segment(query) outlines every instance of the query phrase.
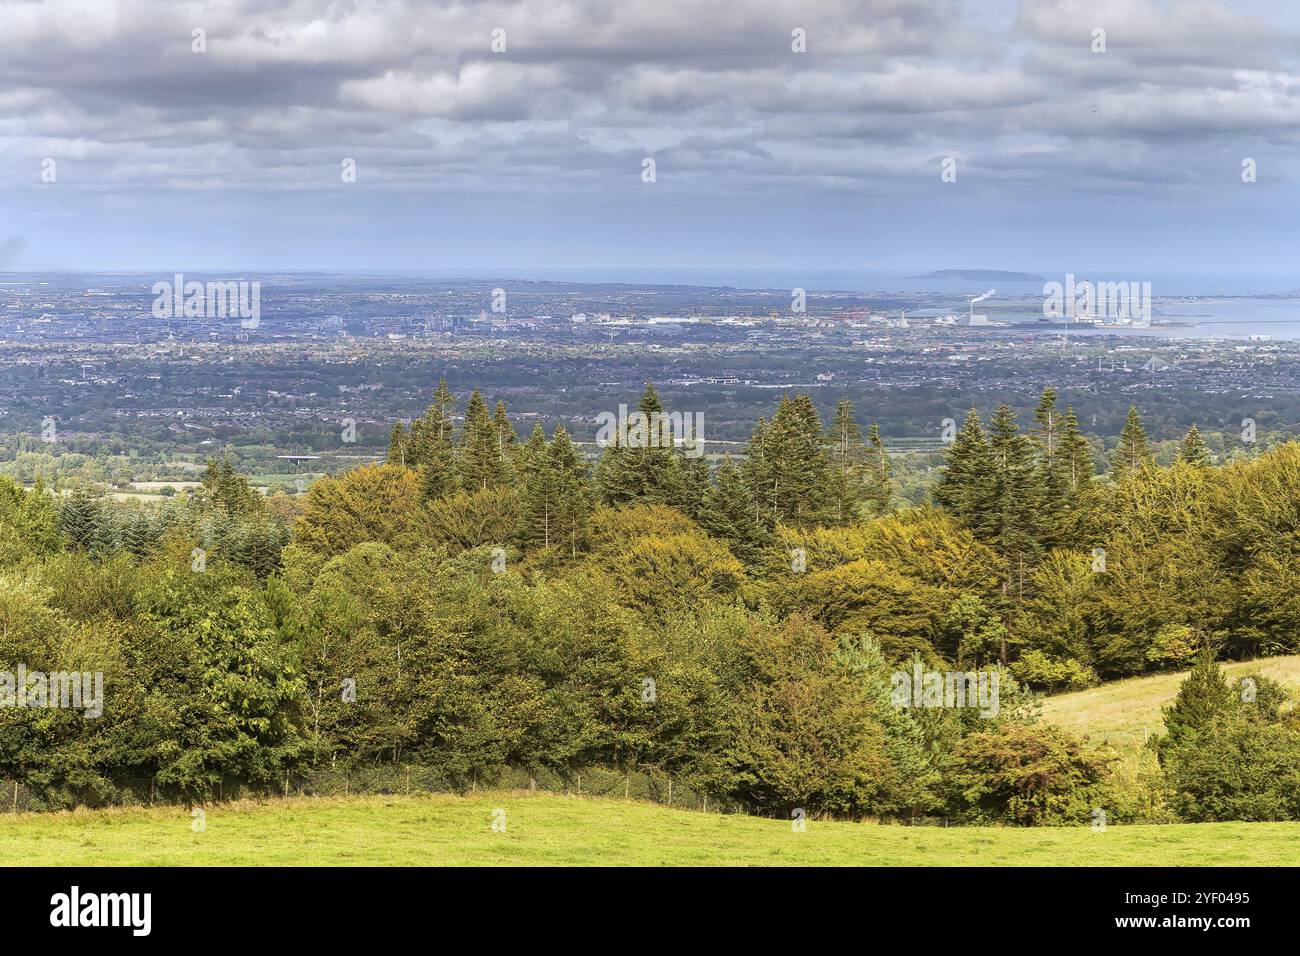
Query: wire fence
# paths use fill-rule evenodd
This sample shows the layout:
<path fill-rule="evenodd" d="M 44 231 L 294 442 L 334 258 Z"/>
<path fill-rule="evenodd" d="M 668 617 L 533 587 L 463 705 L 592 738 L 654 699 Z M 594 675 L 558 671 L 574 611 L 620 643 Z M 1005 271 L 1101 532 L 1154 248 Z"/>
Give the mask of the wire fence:
<path fill-rule="evenodd" d="M 503 767 L 471 776 L 469 780 L 453 779 L 438 770 L 421 766 L 391 764 L 343 769 L 323 769 L 287 774 L 279 781 L 254 784 L 234 779 L 218 781 L 203 798 L 176 793 L 150 778 L 132 778 L 99 783 L 91 790 L 48 788 L 38 789 L 12 779 L 0 781 L 0 812 L 37 812 L 74 807 L 122 807 L 211 802 L 293 796 L 329 796 L 440 793 L 470 794 L 482 790 L 526 791 L 647 801 L 684 809 L 724 812 L 745 812 L 750 809 L 734 801 L 718 799 L 668 775 L 645 772 L 626 773 L 604 768 L 590 768 L 566 776 L 550 770 Z"/>

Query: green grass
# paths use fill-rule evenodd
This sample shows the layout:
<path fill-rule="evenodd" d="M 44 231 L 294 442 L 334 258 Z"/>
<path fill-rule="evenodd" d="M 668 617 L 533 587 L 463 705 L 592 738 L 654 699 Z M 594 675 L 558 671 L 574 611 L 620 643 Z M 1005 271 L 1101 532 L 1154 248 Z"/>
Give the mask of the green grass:
<path fill-rule="evenodd" d="M 811 820 L 804 833 L 793 833 L 789 821 L 685 811 L 641 802 L 507 792 L 467 796 L 439 795 L 292 799 L 208 807 L 205 832 L 192 832 L 190 813 L 182 807 L 22 814 L 0 818 L 0 865 L 433 865 L 1125 865 L 1300 865 L 1300 824 L 1213 824 L 1060 829 L 900 827 Z M 492 813 L 497 807 L 506 810 L 506 832 L 491 830 Z"/>
<path fill-rule="evenodd" d="M 1043 719 L 1079 735 L 1086 735 L 1099 742 L 1109 742 L 1122 752 L 1132 752 L 1141 748 L 1147 737 L 1164 734 L 1162 708 L 1172 702 L 1188 672 L 1180 671 L 1118 681 L 1087 690 L 1053 696 L 1044 701 Z M 1224 669 L 1232 678 L 1256 671 L 1281 682 L 1294 692 L 1300 689 L 1300 656 L 1282 656 L 1255 661 L 1223 664 Z"/>

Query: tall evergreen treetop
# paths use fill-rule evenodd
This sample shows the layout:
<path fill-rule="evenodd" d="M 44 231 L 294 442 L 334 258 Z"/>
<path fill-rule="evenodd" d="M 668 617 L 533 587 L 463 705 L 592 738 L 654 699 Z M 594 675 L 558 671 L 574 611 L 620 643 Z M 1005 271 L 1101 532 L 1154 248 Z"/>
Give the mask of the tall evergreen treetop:
<path fill-rule="evenodd" d="M 1122 430 L 1112 463 L 1111 474 L 1117 480 L 1139 469 L 1153 461 L 1153 457 L 1142 420 L 1136 406 L 1130 404 L 1125 424 Z"/>
<path fill-rule="evenodd" d="M 1177 456 L 1178 461 L 1200 467 L 1206 467 L 1210 465 L 1210 454 L 1194 423 L 1189 429 L 1179 448 Z"/>

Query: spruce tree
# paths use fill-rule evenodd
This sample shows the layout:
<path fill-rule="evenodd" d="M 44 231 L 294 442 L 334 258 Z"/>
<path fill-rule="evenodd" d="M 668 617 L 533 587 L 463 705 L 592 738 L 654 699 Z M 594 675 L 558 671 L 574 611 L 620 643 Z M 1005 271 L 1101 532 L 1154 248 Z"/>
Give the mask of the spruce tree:
<path fill-rule="evenodd" d="M 547 443 L 542 425 L 537 423 L 528 439 L 519 450 L 517 457 L 517 470 L 521 479 L 525 481 L 535 471 L 544 465 L 547 448 Z"/>
<path fill-rule="evenodd" d="M 557 535 L 556 543 L 575 557 L 586 540 L 590 508 L 587 495 L 586 464 L 562 425 L 557 425 L 547 452 L 547 468 L 553 478 L 555 494 L 555 524 Z"/>
<path fill-rule="evenodd" d="M 666 420 L 664 408 L 652 383 L 647 384 L 637 408 L 643 417 L 640 422 L 629 422 L 625 433 L 620 427 L 598 461 L 596 472 L 596 483 L 600 499 L 607 505 L 621 505 L 637 502 L 671 504 L 678 496 L 681 489 L 675 450 L 670 437 L 665 436 L 661 427 Z"/>
<path fill-rule="evenodd" d="M 73 548 L 86 551 L 94 550 L 99 542 L 102 515 L 99 502 L 83 488 L 78 488 L 61 503 L 59 510 L 59 521 L 61 530 Z M 209 462 L 210 470 L 215 463 Z"/>
<path fill-rule="evenodd" d="M 838 404 L 827 441 L 832 479 L 831 495 L 835 521 L 841 525 L 851 525 L 859 519 L 861 506 L 867 494 L 866 471 L 866 449 L 859 427 L 854 418 L 852 401 L 843 398 Z"/>
<path fill-rule="evenodd" d="M 497 426 L 490 417 L 486 403 L 478 390 L 474 390 L 468 400 L 465 412 L 465 422 L 457 465 L 461 486 L 467 491 L 474 492 L 498 485 L 506 479 L 505 459 L 500 445 Z"/>
<path fill-rule="evenodd" d="M 881 516 L 888 512 L 893 491 L 888 454 L 883 444 L 878 425 L 873 423 L 869 429 L 867 456 L 866 479 L 866 504 L 874 516 Z"/>
<path fill-rule="evenodd" d="M 1127 415 L 1111 465 L 1111 475 L 1114 480 L 1118 480 L 1153 462 L 1152 454 L 1140 415 L 1135 405 L 1130 404 Z"/>
<path fill-rule="evenodd" d="M 454 491 L 458 484 L 455 462 L 452 413 L 455 403 L 454 397 L 448 388 L 445 379 L 441 379 L 430 404 L 421 420 L 413 423 L 410 436 L 407 442 L 407 467 L 418 467 L 421 473 L 421 495 L 426 500 L 434 500 Z"/>
<path fill-rule="evenodd" d="M 1218 663 L 1213 648 L 1205 647 L 1199 653 L 1195 664 L 1181 685 L 1174 702 L 1163 710 L 1167 736 L 1158 741 L 1157 750 L 1163 759 L 1170 749 L 1212 729 L 1216 719 L 1230 714 L 1238 708 L 1238 700 Z"/>
<path fill-rule="evenodd" d="M 1070 407 L 1066 412 L 1064 428 L 1062 436 L 1060 462 L 1063 488 L 1069 497 L 1074 498 L 1093 479 L 1095 467 L 1090 446 L 1085 436 L 1081 433 L 1074 409 Z"/>
<path fill-rule="evenodd" d="M 705 499 L 710 487 L 708 461 L 702 457 L 677 456 L 674 460 L 674 477 L 675 487 L 671 500 L 671 504 L 693 519 L 698 520 L 702 511 Z"/>
<path fill-rule="evenodd" d="M 755 505 L 740 470 L 729 456 L 720 465 L 705 496 L 699 519 L 701 526 L 711 534 L 727 541 L 732 553 L 746 565 L 752 566 L 758 563 L 761 549 L 767 542 L 768 537 L 763 526 L 757 518 Z"/>
<path fill-rule="evenodd" d="M 527 549 L 548 548 L 555 544 L 559 534 L 558 480 L 549 453 L 549 445 L 543 447 L 541 454 L 531 457 L 529 466 L 525 474 L 520 504 L 520 515 L 517 523 L 516 532 L 520 545 Z M 542 426 L 538 425 L 534 431 L 534 437 L 540 432 Z"/>
<path fill-rule="evenodd" d="M 825 446 L 820 420 L 809 396 L 783 397 L 770 424 L 761 421 L 750 443 L 750 457 L 746 463 L 746 480 L 757 503 L 760 516 L 768 528 L 780 523 L 798 527 L 808 527 L 835 519 L 833 495 L 834 481 L 831 462 Z"/>
<path fill-rule="evenodd" d="M 517 439 L 517 435 L 508 417 L 505 405 L 503 401 L 498 400 L 494 410 L 493 421 L 499 453 L 507 465 L 512 465 Z"/>
<path fill-rule="evenodd" d="M 1033 442 L 1020 433 L 1014 412 L 1007 404 L 1001 404 L 991 419 L 988 434 L 988 446 L 993 468 L 992 506 L 977 527 L 1000 554 L 1007 569 L 1006 592 L 1019 595 L 1043 545 L 1047 526 L 1044 516 L 1044 496 L 1043 477 L 1034 456 Z"/>
<path fill-rule="evenodd" d="M 993 467 L 988 440 L 977 410 L 972 406 L 946 455 L 944 469 L 933 491 L 934 501 L 945 508 L 963 525 L 972 530 L 977 530 L 986 519 L 992 503 L 993 485 Z"/>
<path fill-rule="evenodd" d="M 406 467 L 406 430 L 401 422 L 396 422 L 390 432 L 390 438 L 385 463 Z"/>
<path fill-rule="evenodd" d="M 545 453 L 532 461 L 526 473 L 517 532 L 521 545 L 527 548 L 560 547 L 575 556 L 585 542 L 589 511 L 587 496 L 585 463 L 563 427 L 557 425 L 552 440 L 546 447 Z"/>
<path fill-rule="evenodd" d="M 1198 467 L 1208 467 L 1210 463 L 1210 454 L 1194 423 L 1189 429 L 1179 448 L 1177 455 L 1178 461 Z"/>
<path fill-rule="evenodd" d="M 1064 467 L 1064 421 L 1056 407 L 1057 397 L 1053 388 L 1047 387 L 1042 392 L 1035 410 L 1035 425 L 1030 434 L 1036 453 L 1042 490 L 1043 529 L 1049 544 L 1057 543 L 1063 535 L 1068 513 L 1067 500 L 1067 478 Z"/>

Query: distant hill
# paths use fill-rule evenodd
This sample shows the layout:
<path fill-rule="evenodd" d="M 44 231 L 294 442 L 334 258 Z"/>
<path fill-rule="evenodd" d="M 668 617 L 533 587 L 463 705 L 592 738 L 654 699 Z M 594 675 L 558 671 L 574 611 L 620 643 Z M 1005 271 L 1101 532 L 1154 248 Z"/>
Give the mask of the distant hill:
<path fill-rule="evenodd" d="M 1029 273 L 994 270 L 978 270 L 948 269 L 931 272 L 925 275 L 908 277 L 915 279 L 957 279 L 987 281 L 1045 281 L 1044 277 Z"/>

